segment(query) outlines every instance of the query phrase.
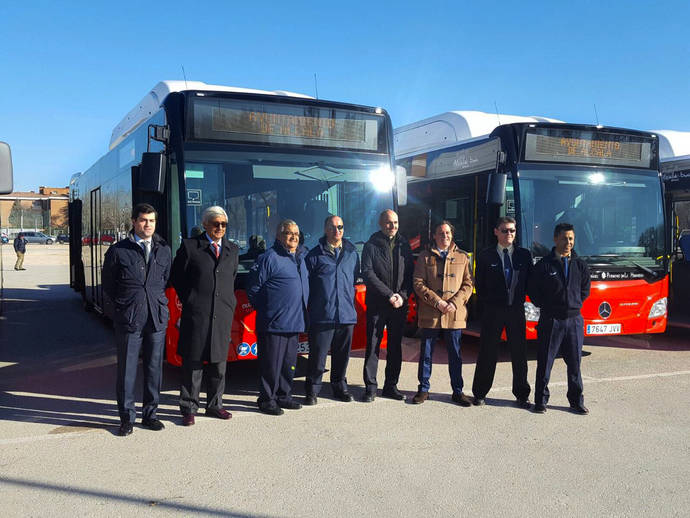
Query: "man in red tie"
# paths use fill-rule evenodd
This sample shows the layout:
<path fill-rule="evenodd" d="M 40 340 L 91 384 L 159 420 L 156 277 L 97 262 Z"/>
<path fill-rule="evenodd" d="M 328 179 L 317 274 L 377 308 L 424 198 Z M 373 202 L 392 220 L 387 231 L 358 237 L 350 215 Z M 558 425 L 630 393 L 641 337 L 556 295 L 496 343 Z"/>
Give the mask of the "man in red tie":
<path fill-rule="evenodd" d="M 228 217 L 224 209 L 218 206 L 206 208 L 202 215 L 203 234 L 184 240 L 179 248 L 172 266 L 171 281 L 183 306 L 181 319 L 178 353 L 182 358 L 182 379 L 180 399 L 180 408 L 185 426 L 194 425 L 194 417 L 200 405 L 199 398 L 202 379 L 206 374 L 206 415 L 222 419 L 229 419 L 232 415 L 222 408 L 222 397 L 225 387 L 225 372 L 233 317 L 236 304 L 234 284 L 238 266 L 238 247 L 225 238 Z"/>

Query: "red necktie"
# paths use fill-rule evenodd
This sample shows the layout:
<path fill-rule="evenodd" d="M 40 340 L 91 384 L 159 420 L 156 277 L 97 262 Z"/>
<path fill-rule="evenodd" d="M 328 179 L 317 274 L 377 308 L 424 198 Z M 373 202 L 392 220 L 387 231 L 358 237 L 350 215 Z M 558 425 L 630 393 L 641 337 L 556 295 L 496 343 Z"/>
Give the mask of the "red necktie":
<path fill-rule="evenodd" d="M 213 242 L 212 245 L 213 246 L 216 258 L 220 257 L 219 256 L 219 247 L 217 243 L 215 242 Z"/>

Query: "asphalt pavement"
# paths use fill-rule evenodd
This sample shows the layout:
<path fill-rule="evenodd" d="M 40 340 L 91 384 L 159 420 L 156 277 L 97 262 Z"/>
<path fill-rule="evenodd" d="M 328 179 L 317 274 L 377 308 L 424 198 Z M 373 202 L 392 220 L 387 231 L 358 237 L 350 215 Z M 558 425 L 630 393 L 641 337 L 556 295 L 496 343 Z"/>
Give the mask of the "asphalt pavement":
<path fill-rule="evenodd" d="M 567 410 L 565 364 L 557 360 L 550 385 L 552 396 L 546 415 L 537 415 L 513 406 L 509 355 L 504 350 L 486 406 L 463 408 L 451 403 L 446 358 L 441 346 L 436 352 L 430 400 L 420 405 L 377 398 L 373 404 L 334 402 L 326 385 L 318 405 L 272 417 L 256 412 L 257 362 L 230 363 L 224 402 L 234 416 L 229 422 L 199 416 L 194 427 L 182 427 L 177 407 L 179 370 L 165 365 L 160 416 L 167 428 L 159 433 L 136 426 L 133 436 L 117 437 L 118 418 L 114 399 L 115 355 L 111 326 L 98 315 L 84 312 L 80 297 L 68 287 L 67 246 L 29 245 L 24 272 L 14 272 L 12 247 L 4 246 L 5 306 L 0 322 L 0 495 L 5 516 L 133 516 L 179 515 L 263 517 L 314 516 L 646 516 L 687 516 L 690 502 L 690 331 L 676 328 L 666 335 L 587 339 L 582 367 L 589 416 L 574 415 Z M 417 342 L 406 340 L 400 389 L 410 397 L 416 392 Z M 472 336 L 463 338 L 464 382 L 471 389 L 478 343 Z M 347 373 L 355 396 L 362 394 L 362 351 L 354 351 Z M 305 359 L 298 363 L 295 393 L 303 396 Z M 528 376 L 533 386 L 536 360 L 531 350 Z"/>

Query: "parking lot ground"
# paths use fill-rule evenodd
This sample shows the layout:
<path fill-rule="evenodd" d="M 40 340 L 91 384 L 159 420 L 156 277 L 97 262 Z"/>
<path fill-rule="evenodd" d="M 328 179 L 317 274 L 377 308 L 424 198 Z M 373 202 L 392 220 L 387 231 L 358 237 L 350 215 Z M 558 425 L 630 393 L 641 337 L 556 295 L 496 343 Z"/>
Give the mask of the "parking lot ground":
<path fill-rule="evenodd" d="M 665 335 L 587 339 L 582 367 L 590 416 L 577 416 L 567 410 L 565 365 L 558 360 L 550 384 L 552 395 L 547 413 L 541 416 L 512 406 L 510 362 L 504 351 L 485 407 L 462 408 L 452 403 L 445 354 L 441 346 L 435 354 L 431 399 L 421 406 L 379 398 L 372 404 L 332 401 L 326 386 L 318 405 L 273 418 L 256 412 L 257 362 L 230 363 L 224 403 L 234 414 L 229 423 L 200 416 L 195 427 L 181 427 L 177 407 L 179 371 L 166 365 L 160 415 L 167 429 L 155 433 L 137 426 L 132 437 L 116 437 L 118 421 L 114 398 L 115 364 L 112 330 L 105 320 L 83 311 L 80 297 L 68 288 L 67 247 L 32 245 L 26 255 L 27 272 L 10 271 L 11 247 L 1 246 L 5 261 L 5 309 L 0 321 L 0 491 L 5 516 L 73 516 L 170 515 L 247 516 L 515 516 L 536 515 L 587 516 L 686 516 L 690 505 L 690 333 L 680 327 Z M 410 397 L 416 391 L 417 341 L 406 339 L 400 388 Z M 471 387 L 478 341 L 466 336 L 463 345 L 465 390 Z M 354 351 L 348 374 L 353 394 L 361 395 L 362 352 Z M 294 393 L 303 395 L 305 360 L 299 360 Z M 531 350 L 528 371 L 532 383 L 537 362 Z M 380 380 L 386 363 L 380 362 Z"/>

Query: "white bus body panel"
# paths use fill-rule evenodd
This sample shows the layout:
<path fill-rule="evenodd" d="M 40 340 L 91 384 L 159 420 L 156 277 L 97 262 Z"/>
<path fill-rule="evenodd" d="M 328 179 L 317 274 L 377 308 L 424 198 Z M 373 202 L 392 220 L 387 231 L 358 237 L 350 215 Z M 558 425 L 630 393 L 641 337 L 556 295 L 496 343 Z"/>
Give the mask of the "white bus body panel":
<path fill-rule="evenodd" d="M 651 131 L 659 136 L 659 157 L 661 162 L 686 158 L 690 158 L 690 132 L 677 131 L 671 130 L 658 130 L 656 131 Z"/>
<path fill-rule="evenodd" d="M 420 153 L 434 151 L 458 144 L 484 138 L 500 125 L 521 122 L 550 122 L 559 123 L 564 122 L 556 119 L 534 116 L 520 116 L 501 114 L 494 114 L 477 111 L 451 111 L 394 129 L 394 144 L 396 159 L 404 158 Z"/>
<path fill-rule="evenodd" d="M 284 91 L 270 91 L 218 85 L 210 85 L 203 82 L 195 81 L 166 80 L 158 83 L 120 122 L 114 129 L 112 133 L 109 147 L 110 151 L 114 148 L 142 123 L 147 120 L 160 109 L 164 101 L 170 93 L 194 90 L 220 92 L 249 93 L 276 96 L 284 96 L 300 98 L 313 98 L 303 94 Z"/>

